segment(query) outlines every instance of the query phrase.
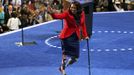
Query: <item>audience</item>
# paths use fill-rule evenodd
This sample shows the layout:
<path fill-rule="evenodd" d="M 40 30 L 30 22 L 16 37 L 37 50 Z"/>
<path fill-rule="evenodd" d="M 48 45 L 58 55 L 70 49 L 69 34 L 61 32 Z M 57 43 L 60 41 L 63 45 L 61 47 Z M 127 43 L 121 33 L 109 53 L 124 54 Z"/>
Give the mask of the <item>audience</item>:
<path fill-rule="evenodd" d="M 94 6 L 94 12 L 102 12 L 106 11 L 104 12 L 111 11 L 119 11 L 117 12 L 122 11 L 127 11 L 134 10 L 134 1 L 128 0 L 94 0 L 94 4 L 93 2 Z"/>
<path fill-rule="evenodd" d="M 47 13 L 47 6 L 49 5 L 53 5 L 57 11 L 60 11 L 60 1 L 58 0 L 53 0 L 55 1 L 51 0 L 4 0 L 4 2 L 1 2 L 0 0 L 0 33 L 7 32 L 7 31 L 11 31 L 19 29 L 23 27 L 31 26 L 32 25 L 37 24 L 48 21 L 53 20 L 53 19 L 49 13 Z"/>

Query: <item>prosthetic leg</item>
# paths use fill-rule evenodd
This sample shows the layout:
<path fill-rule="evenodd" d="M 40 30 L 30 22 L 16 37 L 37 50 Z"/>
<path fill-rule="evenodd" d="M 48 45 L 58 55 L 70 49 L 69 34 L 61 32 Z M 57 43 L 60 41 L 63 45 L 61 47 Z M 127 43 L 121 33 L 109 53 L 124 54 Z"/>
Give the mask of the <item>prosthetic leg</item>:
<path fill-rule="evenodd" d="M 68 66 L 73 64 L 74 63 L 79 59 L 75 57 L 71 57 L 66 64 L 66 67 L 68 67 Z"/>
<path fill-rule="evenodd" d="M 65 67 L 66 63 L 66 55 L 63 54 L 62 59 L 62 63 L 60 67 L 59 66 L 59 71 L 63 74 L 61 75 L 66 75 L 65 69 L 66 65 Z"/>

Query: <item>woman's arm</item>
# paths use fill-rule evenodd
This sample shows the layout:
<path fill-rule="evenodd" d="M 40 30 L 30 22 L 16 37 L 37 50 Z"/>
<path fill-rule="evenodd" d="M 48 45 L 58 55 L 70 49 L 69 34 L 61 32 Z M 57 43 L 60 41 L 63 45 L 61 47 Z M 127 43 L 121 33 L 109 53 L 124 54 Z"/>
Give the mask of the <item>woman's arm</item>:
<path fill-rule="evenodd" d="M 81 15 L 81 20 L 82 24 L 81 22 L 82 35 L 85 39 L 86 38 L 88 37 L 86 27 L 85 19 L 85 15 L 84 10 Z"/>
<path fill-rule="evenodd" d="M 55 19 L 62 19 L 66 18 L 67 14 L 67 11 L 65 11 L 62 13 L 57 13 L 55 9 L 53 9 L 50 7 L 48 7 L 48 11 L 50 15 L 51 13 L 51 16 Z"/>
<path fill-rule="evenodd" d="M 51 16 L 55 19 L 65 19 L 67 15 L 67 12 L 62 12 L 64 13 L 52 13 Z"/>

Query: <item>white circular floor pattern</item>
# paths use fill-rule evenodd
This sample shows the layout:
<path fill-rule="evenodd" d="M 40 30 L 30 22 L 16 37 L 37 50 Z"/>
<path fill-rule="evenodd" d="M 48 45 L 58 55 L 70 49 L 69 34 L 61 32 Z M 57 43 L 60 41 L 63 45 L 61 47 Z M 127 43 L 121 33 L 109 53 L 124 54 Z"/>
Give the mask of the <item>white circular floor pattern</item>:
<path fill-rule="evenodd" d="M 114 52 L 119 51 L 133 51 L 134 49 L 132 48 L 119 48 L 121 49 L 117 48 L 112 48 L 114 49 L 90 49 L 91 52 L 97 51 L 98 52 L 102 52 L 103 51 L 107 52 L 114 51 Z M 125 31 L 110 31 L 104 30 L 106 31 L 94 31 L 91 33 L 111 33 L 124 34 L 134 34 L 134 32 L 130 31 L 131 32 Z M 58 48 L 62 48 L 57 46 L 50 44 L 52 43 L 49 43 L 50 40 L 58 37 L 59 36 L 53 36 L 49 38 L 48 37 L 45 41 L 45 44 L 51 47 Z M 82 51 L 87 51 L 87 49 L 82 49 Z"/>

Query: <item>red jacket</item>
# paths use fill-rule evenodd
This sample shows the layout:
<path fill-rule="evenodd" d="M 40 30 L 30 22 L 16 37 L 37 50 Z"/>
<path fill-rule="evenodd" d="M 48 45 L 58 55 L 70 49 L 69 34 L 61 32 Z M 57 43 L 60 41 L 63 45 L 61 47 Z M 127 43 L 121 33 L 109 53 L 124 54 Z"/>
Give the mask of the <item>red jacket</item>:
<path fill-rule="evenodd" d="M 82 35 L 84 38 L 88 36 L 86 30 L 85 19 L 85 15 L 84 10 L 81 14 L 80 25 L 77 25 L 77 24 L 73 16 L 73 15 L 70 14 L 69 11 L 64 11 L 63 13 L 57 14 L 53 13 L 55 14 L 52 14 L 52 17 L 56 19 L 64 19 L 64 25 L 63 29 L 60 34 L 60 38 L 63 39 L 68 37 L 74 33 L 75 31 L 79 39 L 81 38 L 80 31 L 81 29 L 82 31 Z"/>

